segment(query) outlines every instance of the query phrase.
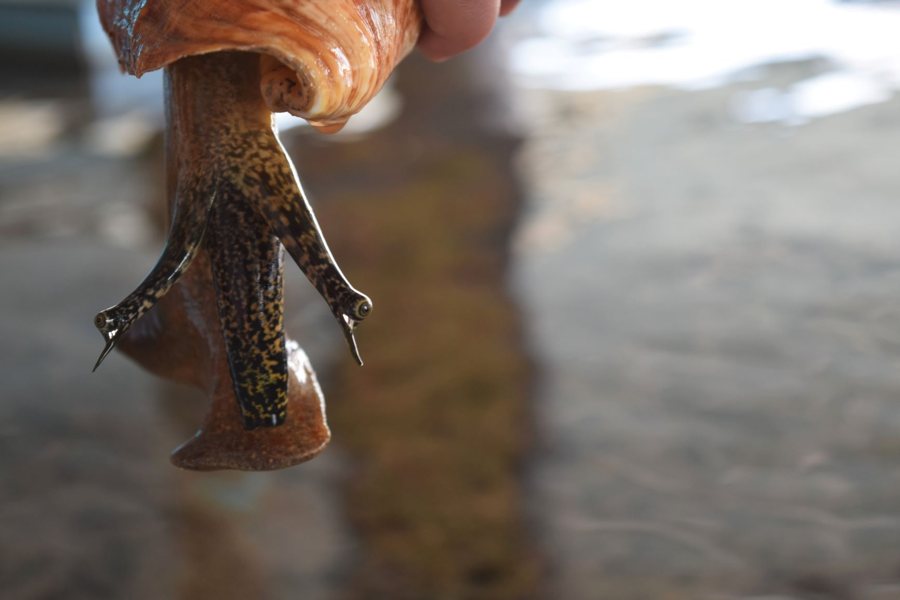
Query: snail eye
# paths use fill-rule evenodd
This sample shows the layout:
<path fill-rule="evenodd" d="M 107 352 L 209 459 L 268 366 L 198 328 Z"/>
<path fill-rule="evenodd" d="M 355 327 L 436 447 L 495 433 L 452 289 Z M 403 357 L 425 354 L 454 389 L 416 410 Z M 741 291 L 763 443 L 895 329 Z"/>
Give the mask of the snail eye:
<path fill-rule="evenodd" d="M 360 319 L 367 317 L 370 313 L 372 308 L 371 302 L 367 299 L 362 299 L 356 304 L 354 312 L 356 317 Z"/>

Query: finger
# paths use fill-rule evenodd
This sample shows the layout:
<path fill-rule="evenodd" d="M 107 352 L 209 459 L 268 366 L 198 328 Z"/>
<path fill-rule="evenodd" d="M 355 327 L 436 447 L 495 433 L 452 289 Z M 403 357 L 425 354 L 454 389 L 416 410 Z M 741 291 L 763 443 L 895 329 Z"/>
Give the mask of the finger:
<path fill-rule="evenodd" d="M 500 0 L 460 0 L 448 2 L 447 0 L 422 0 L 422 8 L 427 26 L 419 41 L 419 48 L 425 55 L 433 60 L 444 60 L 475 46 L 487 37 L 495 23 L 500 11 Z"/>
<path fill-rule="evenodd" d="M 500 16 L 505 16 L 512 12 L 516 8 L 520 2 L 520 0 L 502 0 L 499 13 Z"/>

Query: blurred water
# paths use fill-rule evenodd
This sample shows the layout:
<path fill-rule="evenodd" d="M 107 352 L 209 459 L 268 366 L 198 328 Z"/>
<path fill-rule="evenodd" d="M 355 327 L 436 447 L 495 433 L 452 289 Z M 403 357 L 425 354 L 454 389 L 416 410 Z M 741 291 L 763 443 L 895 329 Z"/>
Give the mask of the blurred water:
<path fill-rule="evenodd" d="M 753 121 L 782 121 L 793 124 L 891 98 L 900 84 L 900 44 L 895 33 L 900 27 L 900 14 L 895 3 L 837 3 L 831 0 L 696 0 L 674 3 L 647 0 L 625 3 L 602 0 L 562 0 L 544 4 L 535 10 L 530 31 L 517 40 L 511 51 L 510 64 L 521 85 L 567 90 L 617 89 L 648 85 L 664 85 L 687 89 L 713 87 L 737 80 L 760 80 L 759 64 L 816 59 L 829 63 L 829 77 L 810 77 L 777 94 L 767 90 L 740 101 L 736 115 L 739 119 Z"/>
<path fill-rule="evenodd" d="M 900 279 L 895 149 L 900 130 L 900 102 L 896 99 L 899 9 L 894 5 L 853 6 L 819 2 L 583 2 L 562 0 L 532 10 L 534 21 L 518 25 L 511 41 L 517 105 L 530 131 L 519 163 L 529 201 L 515 240 L 514 287 L 526 310 L 530 344 L 543 374 L 538 393 L 539 448 L 530 496 L 542 546 L 551 563 L 552 598 L 900 598 L 900 317 L 896 302 Z"/>
<path fill-rule="evenodd" d="M 160 247 L 162 183 L 158 81 L 121 79 L 87 8 L 81 21 L 96 58 L 91 84 L 36 77 L 39 86 L 0 97 L 0 235 L 2 404 L 0 494 L 0 593 L 5 597 L 288 597 L 495 598 L 900 598 L 900 330 L 895 148 L 900 128 L 898 10 L 892 3 L 702 1 L 613 3 L 604 0 L 526 2 L 501 28 L 502 43 L 441 67 L 411 60 L 369 124 L 333 143 L 299 128 L 285 135 L 341 263 L 363 289 L 378 291 L 376 314 L 358 334 L 369 364 L 361 371 L 346 364 L 334 323 L 295 270 L 288 275 L 291 325 L 325 379 L 337 444 L 310 464 L 277 474 L 190 474 L 171 470 L 164 453 L 191 434 L 203 411 L 196 395 L 156 381 L 116 354 L 93 376 L 89 375 L 100 341 L 89 320 L 94 311 L 120 297 L 152 263 Z"/>

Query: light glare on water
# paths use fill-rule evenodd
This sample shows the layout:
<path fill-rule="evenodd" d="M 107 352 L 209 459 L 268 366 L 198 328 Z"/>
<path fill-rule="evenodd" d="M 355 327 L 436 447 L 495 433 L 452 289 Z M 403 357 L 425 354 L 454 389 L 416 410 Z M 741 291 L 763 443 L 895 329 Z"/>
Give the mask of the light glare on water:
<path fill-rule="evenodd" d="M 710 88 L 753 75 L 752 68 L 759 65 L 821 58 L 832 65 L 833 76 L 800 84 L 782 94 L 757 96 L 749 101 L 755 106 L 748 116 L 746 109 L 735 111 L 737 119 L 753 121 L 778 121 L 796 125 L 818 117 L 889 99 L 900 84 L 900 10 L 895 3 L 862 4 L 838 3 L 826 0 L 691 0 L 675 3 L 647 0 L 624 3 L 607 0 L 560 0 L 541 8 L 533 34 L 518 42 L 511 53 L 511 67 L 522 85 L 574 91 L 657 85 L 688 89 Z M 776 104 L 762 108 L 759 104 L 769 98 Z"/>

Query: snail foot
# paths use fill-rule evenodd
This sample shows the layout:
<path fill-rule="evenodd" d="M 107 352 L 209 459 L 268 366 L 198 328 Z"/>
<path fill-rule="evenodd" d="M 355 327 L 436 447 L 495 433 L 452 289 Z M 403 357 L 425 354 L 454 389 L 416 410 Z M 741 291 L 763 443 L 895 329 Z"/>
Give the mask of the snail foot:
<path fill-rule="evenodd" d="M 247 429 L 234 396 L 231 381 L 226 377 L 214 392 L 212 407 L 195 436 L 178 447 L 171 455 L 171 462 L 178 467 L 193 470 L 227 470 L 264 471 L 285 468 L 307 461 L 322 452 L 329 442 L 331 434 L 326 421 L 323 397 L 314 373 L 304 353 L 294 341 L 289 340 L 287 344 L 290 377 L 289 382 L 287 414 L 285 421 L 278 426 Z"/>

